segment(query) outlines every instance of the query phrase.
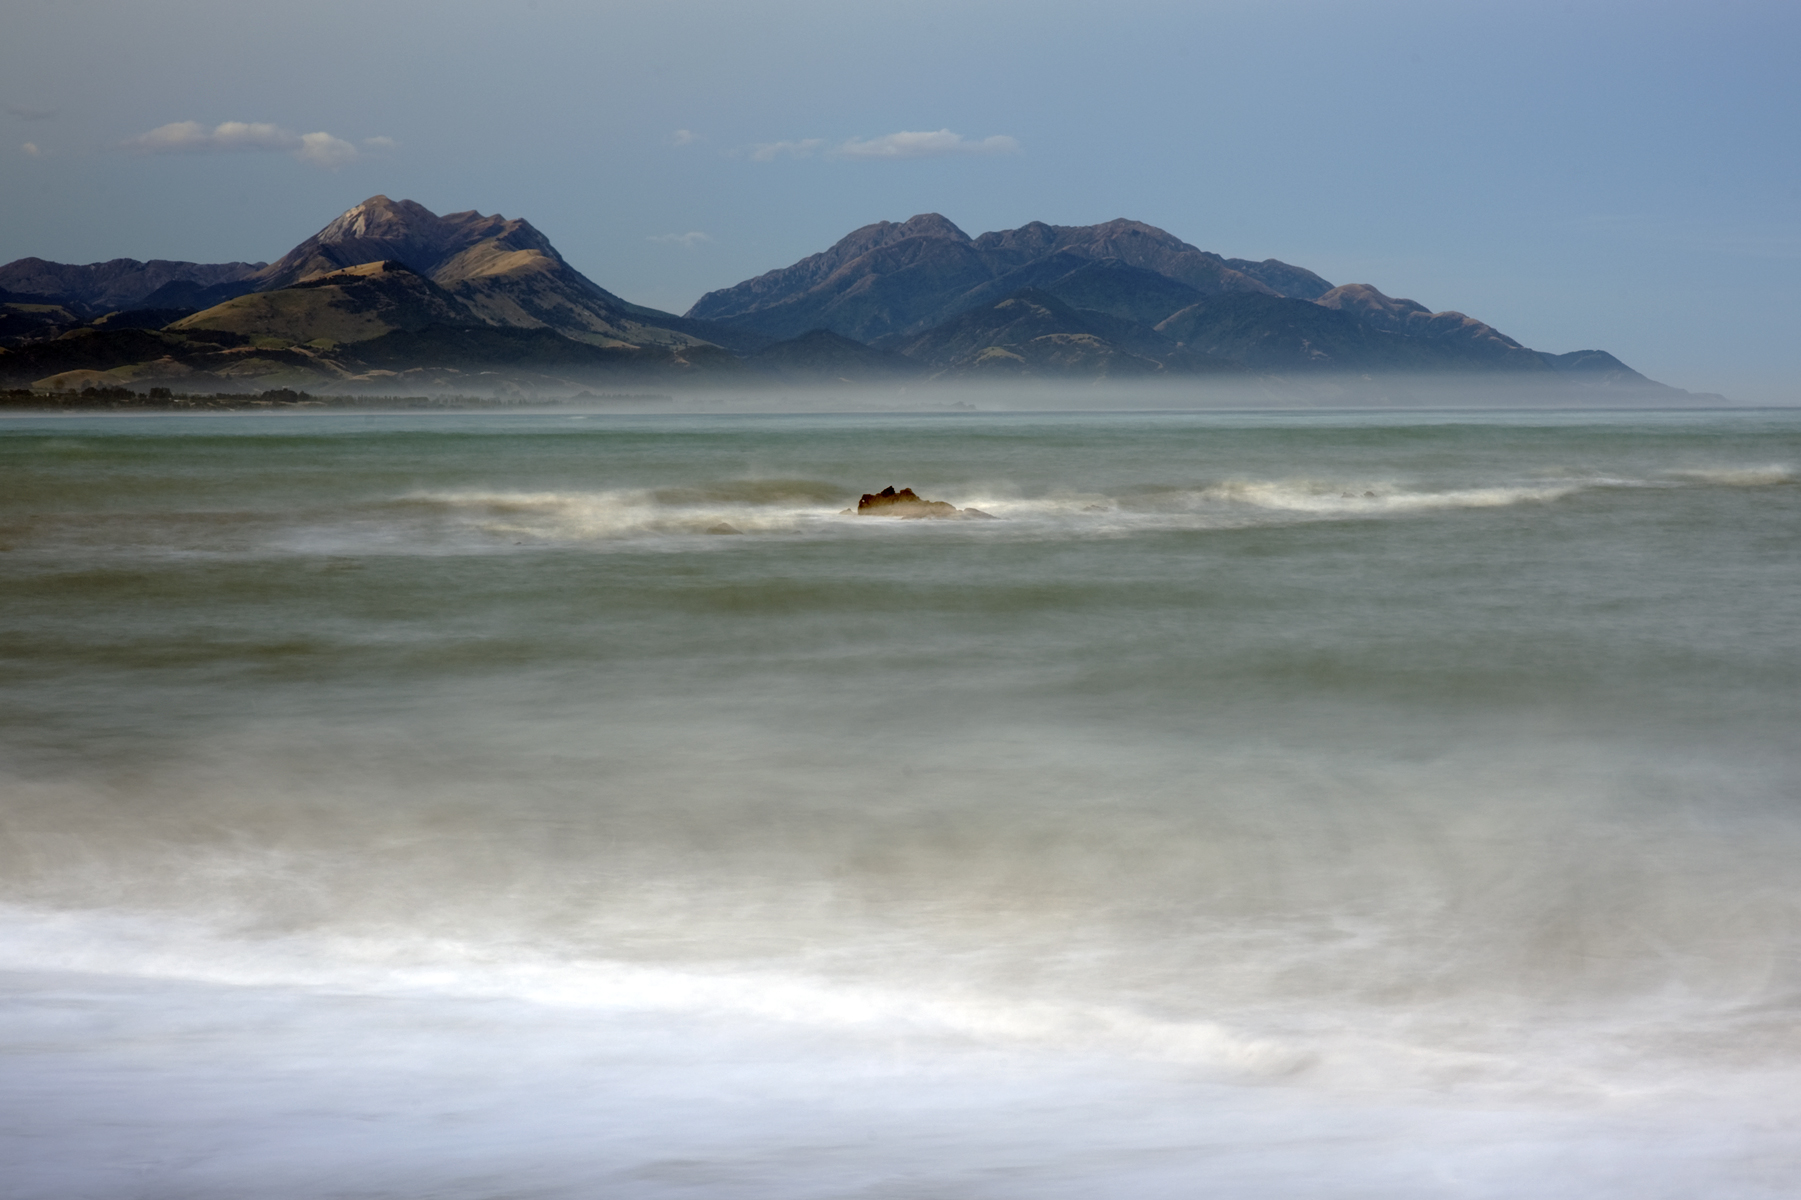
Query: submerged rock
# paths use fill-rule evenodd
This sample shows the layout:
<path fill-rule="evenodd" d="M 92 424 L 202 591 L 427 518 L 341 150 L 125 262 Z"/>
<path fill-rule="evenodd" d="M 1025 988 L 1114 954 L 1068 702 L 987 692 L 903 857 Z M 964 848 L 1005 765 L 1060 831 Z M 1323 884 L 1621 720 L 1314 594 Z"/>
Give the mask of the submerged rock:
<path fill-rule="evenodd" d="M 910 488 L 896 489 L 889 485 L 881 493 L 863 494 L 854 512 L 857 516 L 880 516 L 907 519 L 995 519 L 991 515 L 974 508 L 958 509 L 947 502 L 923 499 Z"/>

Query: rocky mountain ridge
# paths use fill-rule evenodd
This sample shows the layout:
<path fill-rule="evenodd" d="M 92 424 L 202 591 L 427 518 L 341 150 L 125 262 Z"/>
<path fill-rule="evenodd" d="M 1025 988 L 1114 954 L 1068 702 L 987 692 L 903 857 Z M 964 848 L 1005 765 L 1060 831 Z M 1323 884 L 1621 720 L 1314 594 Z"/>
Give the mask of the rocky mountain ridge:
<path fill-rule="evenodd" d="M 1522 379 L 1562 377 L 1575 360 L 1532 350 L 1485 324 L 1458 312 L 1432 312 L 1411 300 L 1391 298 L 1366 283 L 1337 286 L 1312 271 L 1276 260 L 1226 259 L 1141 222 L 1121 219 L 1092 226 L 1052 226 L 1039 222 L 972 238 L 939 213 L 861 227 L 819 254 L 703 297 L 687 315 L 783 338 L 814 327 L 890 349 L 948 375 L 1013 372 L 1023 376 L 1218 373 L 1228 368 L 1277 373 L 1367 372 L 1517 372 Z M 1584 351 L 1584 363 L 1606 362 L 1605 378 L 1615 384 L 1659 388 L 1602 351 Z M 991 339 L 982 356 L 965 343 L 980 336 Z"/>
<path fill-rule="evenodd" d="M 600 287 L 568 265 L 549 240 L 527 221 L 468 211 L 439 216 L 412 200 L 395 201 L 379 194 L 353 207 L 258 274 L 258 291 L 286 289 L 313 277 L 370 262 L 394 261 L 443 289 L 466 313 L 463 324 L 522 328 L 551 328 L 567 336 L 601 346 L 689 346 L 705 340 L 676 328 L 687 323 L 680 318 L 632 304 Z"/>
<path fill-rule="evenodd" d="M 972 238 L 940 214 L 927 213 L 901 223 L 880 222 L 855 230 L 828 250 L 759 277 L 703 296 L 686 315 L 785 339 L 817 327 L 868 342 L 883 343 L 916 334 L 969 309 L 1043 282 L 1046 261 L 1066 264 L 1065 274 L 1085 260 L 1109 261 L 1151 272 L 1190 288 L 1198 297 L 1243 292 L 1278 294 L 1260 275 L 1288 281 L 1305 290 L 1309 280 L 1318 281 L 1318 295 L 1332 286 L 1310 272 L 1271 260 L 1261 265 L 1237 259 L 1247 270 L 1141 222 L 1121 219 L 1094 226 L 1058 227 L 1037 222 Z"/>
<path fill-rule="evenodd" d="M 410 374 L 407 385 L 467 385 L 471 373 L 503 376 L 516 385 L 561 387 L 561 372 L 634 371 L 677 375 L 742 370 L 739 360 L 703 336 L 710 326 L 627 302 L 578 273 L 530 222 L 470 211 L 439 216 L 417 203 L 377 195 L 351 208 L 271 264 L 107 264 L 67 268 L 25 260 L 0 269 L 0 277 L 22 286 L 78 288 L 79 296 L 8 295 L 0 332 L 0 376 L 9 381 L 75 386 L 145 383 L 240 386 L 247 376 L 295 386 L 384 386 L 395 373 Z M 93 301 L 134 294 L 141 305 L 173 296 L 207 302 L 186 307 L 129 310 L 90 320 Z M 137 311 L 158 313 L 156 335 L 122 332 Z M 770 338 L 721 332 L 718 339 L 745 350 L 763 346 Z"/>
<path fill-rule="evenodd" d="M 124 258 L 83 265 L 56 263 L 37 258 L 24 258 L 0 266 L 0 300 L 17 297 L 16 302 L 50 301 L 95 316 L 107 311 L 159 306 L 152 298 L 173 285 L 187 284 L 197 290 L 251 280 L 269 264 L 239 262 L 211 264 L 164 260 L 142 261 Z"/>
<path fill-rule="evenodd" d="M 79 267 L 27 259 L 0 268 L 0 381 L 45 385 L 231 381 L 260 376 L 288 386 L 397 386 L 392 376 L 407 373 L 410 386 L 467 386 L 471 375 L 503 376 L 533 386 L 576 384 L 575 374 L 625 371 L 737 382 L 790 384 L 992 379 L 1148 379 L 1280 380 L 1334 376 L 1462 374 L 1620 392 L 1671 393 L 1602 351 L 1542 354 L 1459 312 L 1435 312 L 1365 284 L 1338 285 L 1292 263 L 1221 257 L 1142 222 L 1121 219 L 1090 226 L 1027 225 L 971 237 L 939 213 L 862 226 L 822 252 L 703 297 L 684 317 L 632 304 L 577 272 L 529 221 L 469 211 L 438 215 L 418 203 L 378 195 L 350 208 L 273 263 L 200 264 L 122 260 Z M 99 302 L 129 296 L 138 304 L 95 318 Z"/>

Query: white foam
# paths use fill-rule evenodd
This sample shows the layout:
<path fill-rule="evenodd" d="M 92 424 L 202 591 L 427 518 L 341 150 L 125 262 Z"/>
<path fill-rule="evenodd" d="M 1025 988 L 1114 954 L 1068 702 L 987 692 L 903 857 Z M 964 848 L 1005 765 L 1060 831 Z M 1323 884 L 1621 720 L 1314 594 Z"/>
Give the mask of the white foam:
<path fill-rule="evenodd" d="M 1668 473 L 1671 477 L 1679 480 L 1701 484 L 1731 487 L 1767 487 L 1793 483 L 1797 477 L 1794 467 L 1778 464 L 1755 466 L 1676 470 Z"/>
<path fill-rule="evenodd" d="M 933 497 L 999 517 L 1000 521 L 899 521 L 859 518 L 845 510 L 850 490 L 811 481 L 728 480 L 706 486 L 539 490 L 482 489 L 419 491 L 357 505 L 341 513 L 298 512 L 282 518 L 260 517 L 236 532 L 234 545 L 222 548 L 214 522 L 171 513 L 163 552 L 208 556 L 243 553 L 260 543 L 270 551 L 311 554 L 430 554 L 557 546 L 649 548 L 684 552 L 755 544 L 757 538 L 931 537 L 1020 539 L 1110 537 L 1165 531 L 1230 529 L 1296 522 L 1406 518 L 1441 512 L 1551 504 L 1586 490 L 1698 486 L 1765 487 L 1793 483 L 1794 469 L 1778 464 L 1655 472 L 1641 477 L 1588 475 L 1464 486 L 1430 486 L 1392 479 L 1240 478 L 1119 491 L 1071 490 L 1026 497 L 1010 486 L 973 485 L 931 490 Z M 715 536 L 724 533 L 755 535 L 750 539 Z"/>
<path fill-rule="evenodd" d="M 1163 1200 L 1192 1196 L 1197 1185 L 1243 1200 L 1300 1196 L 1585 1200 L 1789 1197 L 1801 1163 L 1792 1132 L 1797 1113 L 1785 1078 L 1754 1079 L 1736 1091 L 1467 1099 L 1441 1089 L 1314 1089 L 1296 1076 L 1197 1074 L 1186 1064 L 1079 1049 L 1053 1056 L 886 1027 L 806 1025 L 703 1006 L 634 1008 L 535 1002 L 422 987 L 374 992 L 35 973 L 0 977 L 0 1166 L 11 1200 L 123 1195 L 441 1197 L 466 1200 L 525 1194 L 549 1198 L 730 1196 L 953 1195 L 982 1200 L 1072 1200 L 1119 1194 Z"/>
<path fill-rule="evenodd" d="M 191 917 L 53 911 L 5 905 L 0 912 L 0 971 L 52 971 L 218 985 L 295 988 L 377 996 L 452 999 L 500 999 L 600 1013 L 643 1012 L 782 1022 L 806 1029 L 969 1039 L 983 1044 L 1122 1054 L 1233 1076 L 1285 1076 L 1313 1065 L 1313 1052 L 1272 1038 L 1242 1035 L 1213 1022 L 1162 1020 L 1110 1005 L 1010 1000 L 963 991 L 909 990 L 841 982 L 781 970 L 740 968 L 684 969 L 600 960 L 554 961 L 443 939 L 326 936 L 242 939 Z"/>
<path fill-rule="evenodd" d="M 480 492 L 418 493 L 406 498 L 413 504 L 433 506 L 473 530 L 503 539 L 526 538 L 541 542 L 575 542 L 705 535 L 726 524 L 742 533 L 796 534 L 832 515 L 835 509 L 809 506 L 706 502 L 673 505 L 661 502 L 651 488 L 587 492 Z"/>
<path fill-rule="evenodd" d="M 1438 491 L 1410 490 L 1392 482 L 1340 483 L 1301 480 L 1295 481 L 1230 481 L 1205 489 L 1201 494 L 1209 499 L 1223 500 L 1276 510 L 1333 516 L 1382 515 L 1448 509 L 1498 507 L 1534 502 L 1554 502 L 1580 489 L 1576 484 L 1463 488 Z"/>
<path fill-rule="evenodd" d="M 951 500 L 1031 529 L 1002 530 L 986 522 L 900 522 L 850 518 L 837 505 L 705 501 L 670 503 L 653 489 L 582 492 L 486 492 L 415 493 L 406 502 L 436 507 L 457 522 L 492 537 L 547 542 L 589 542 L 706 535 L 725 525 L 744 533 L 799 535 L 934 530 L 986 536 L 1009 533 L 1044 534 L 1052 529 L 1071 534 L 1159 529 L 1235 527 L 1276 517 L 1328 519 L 1391 516 L 1449 509 L 1491 507 L 1556 500 L 1578 489 L 1577 484 L 1488 487 L 1437 491 L 1411 490 L 1390 482 L 1239 481 L 1162 491 L 1151 498 L 1070 492 L 1039 498 L 978 491 Z"/>

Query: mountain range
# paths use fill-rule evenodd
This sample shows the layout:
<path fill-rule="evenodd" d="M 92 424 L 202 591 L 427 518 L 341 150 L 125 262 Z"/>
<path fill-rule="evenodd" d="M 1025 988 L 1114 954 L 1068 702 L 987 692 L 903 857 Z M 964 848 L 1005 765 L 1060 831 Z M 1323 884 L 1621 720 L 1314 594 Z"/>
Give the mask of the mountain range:
<path fill-rule="evenodd" d="M 1388 296 L 1368 284 L 1335 285 L 1310 270 L 1271 259 L 1222 258 L 1145 223 L 1121 219 L 1090 226 L 1029 225 L 971 237 L 938 213 L 864 226 L 802 261 L 705 295 L 683 316 L 630 303 L 582 275 L 527 221 L 468 211 L 439 216 L 413 201 L 374 196 L 350 209 L 272 263 L 205 264 L 121 259 L 80 266 L 24 258 L 0 268 L 0 384 L 48 389 L 141 384 L 240 390 L 248 383 L 348 390 L 532 388 L 557 391 L 624 377 L 740 384 L 997 379 L 1170 379 L 1258 381 L 1475 374 L 1498 381 L 1665 399 L 1687 395 L 1648 380 L 1602 350 L 1552 354 L 1530 349 L 1476 319 Z"/>

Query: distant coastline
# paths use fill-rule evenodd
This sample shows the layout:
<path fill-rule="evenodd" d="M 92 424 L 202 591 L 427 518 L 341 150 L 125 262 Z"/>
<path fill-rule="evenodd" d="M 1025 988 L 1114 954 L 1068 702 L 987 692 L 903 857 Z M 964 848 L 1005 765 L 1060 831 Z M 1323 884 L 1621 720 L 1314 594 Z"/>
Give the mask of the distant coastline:
<path fill-rule="evenodd" d="M 1337 284 L 1293 263 L 1221 257 L 1138 220 L 1120 219 L 1084 226 L 1027 225 L 972 237 L 936 212 L 859 227 L 822 252 L 704 296 L 683 316 L 631 303 L 579 273 L 529 221 L 469 211 L 439 215 L 412 201 L 376 195 L 351 208 L 274 262 L 202 263 L 125 259 L 76 266 L 29 257 L 0 266 L 0 387 L 88 396 L 87 404 L 147 404 L 215 393 L 252 406 L 270 392 L 446 398 L 454 406 L 482 394 L 503 408 L 644 387 L 682 391 L 1006 387 L 1077 384 L 1177 386 L 1206 407 L 1260 395 L 1264 402 L 1418 404 L 1421 388 L 1466 385 L 1508 404 L 1672 405 L 1725 402 L 1653 381 L 1604 350 L 1538 351 L 1459 311 L 1435 311 L 1364 283 Z"/>
<path fill-rule="evenodd" d="M 37 391 L 25 389 L 0 390 L 0 414 L 62 412 L 168 413 L 239 411 L 499 410 L 542 407 L 670 404 L 675 397 L 665 394 L 635 393 L 588 393 L 572 398 L 531 396 L 518 398 L 449 394 L 434 395 L 314 394 L 284 389 L 236 393 L 178 393 L 162 387 L 140 392 L 121 387 L 88 388 L 78 391 Z"/>

